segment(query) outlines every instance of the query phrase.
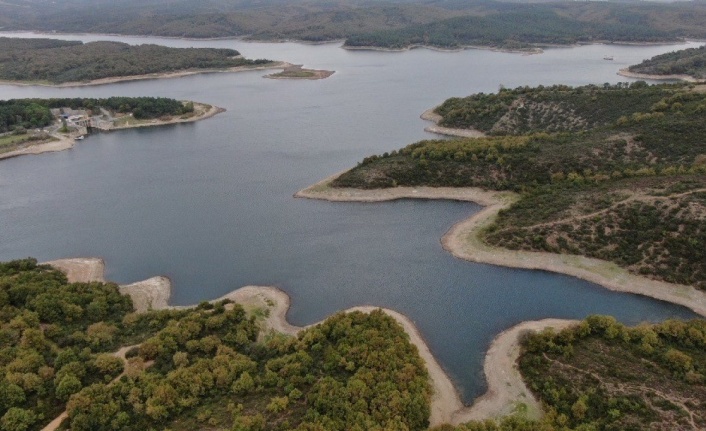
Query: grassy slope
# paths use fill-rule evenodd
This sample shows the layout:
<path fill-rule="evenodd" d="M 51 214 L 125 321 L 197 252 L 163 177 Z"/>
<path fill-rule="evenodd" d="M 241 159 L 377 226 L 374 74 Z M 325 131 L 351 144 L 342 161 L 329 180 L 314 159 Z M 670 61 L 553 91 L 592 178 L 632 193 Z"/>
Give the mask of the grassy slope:
<path fill-rule="evenodd" d="M 474 127 L 497 135 L 489 138 L 423 141 L 391 153 L 367 158 L 359 166 L 340 176 L 332 185 L 340 187 L 376 188 L 400 185 L 471 186 L 522 192 L 522 199 L 501 214 L 495 224 L 486 234 L 486 240 L 495 245 L 516 249 L 549 251 L 581 254 L 613 261 L 633 272 L 658 279 L 706 288 L 706 208 L 703 191 L 706 181 L 706 130 L 702 120 L 706 107 L 706 95 L 686 85 L 646 86 L 638 83 L 631 86 L 523 88 L 503 90 L 494 95 L 475 95 L 462 99 L 450 99 L 437 110 L 443 117 L 443 124 L 458 127 Z"/>

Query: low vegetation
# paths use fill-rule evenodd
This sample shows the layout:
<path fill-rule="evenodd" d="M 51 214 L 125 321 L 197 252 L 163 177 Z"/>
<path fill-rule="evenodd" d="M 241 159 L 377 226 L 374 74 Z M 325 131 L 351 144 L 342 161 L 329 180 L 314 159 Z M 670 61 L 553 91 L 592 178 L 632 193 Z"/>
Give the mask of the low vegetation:
<path fill-rule="evenodd" d="M 256 315 L 248 316 L 240 305 L 225 301 L 214 304 L 204 303 L 193 309 L 154 311 L 136 315 L 129 297 L 121 295 L 115 284 L 91 283 L 68 283 L 63 274 L 32 259 L 0 263 L 0 429 L 4 431 L 37 430 L 67 409 L 66 427 L 73 430 L 124 430 L 168 428 L 174 430 L 211 429 L 253 430 L 423 430 L 428 426 L 430 390 L 425 366 L 403 330 L 394 320 L 380 311 L 369 314 L 358 313 L 339 314 L 295 337 L 260 333 Z M 110 354 L 123 346 L 135 346 L 118 354 Z"/>
<path fill-rule="evenodd" d="M 250 60 L 240 57 L 239 52 L 231 49 L 199 48 L 172 48 L 156 45 L 140 45 L 134 46 L 123 43 L 106 41 L 85 43 L 72 41 L 55 41 L 43 39 L 28 39 L 0 38 L 0 79 L 12 81 L 46 82 L 56 84 L 71 82 L 85 82 L 99 79 L 181 71 L 195 69 L 216 69 L 267 64 L 270 60 Z"/>
<path fill-rule="evenodd" d="M 375 188 L 401 186 L 468 186 L 520 192 L 521 199 L 499 215 L 494 225 L 485 234 L 486 241 L 494 245 L 514 249 L 579 254 L 609 260 L 637 274 L 706 289 L 706 224 L 706 129 L 702 120 L 706 107 L 706 95 L 693 86 L 682 84 L 651 86 L 638 82 L 630 85 L 570 87 L 564 86 L 502 89 L 496 94 L 481 94 L 447 100 L 437 109 L 445 126 L 478 129 L 492 135 L 485 138 L 422 141 L 393 152 L 367 158 L 333 182 L 334 187 Z"/>
<path fill-rule="evenodd" d="M 630 66 L 628 71 L 642 74 L 653 75 L 685 75 L 700 80 L 706 80 L 706 46 L 702 46 L 698 48 L 691 48 L 672 52 L 655 56 L 637 65 Z"/>

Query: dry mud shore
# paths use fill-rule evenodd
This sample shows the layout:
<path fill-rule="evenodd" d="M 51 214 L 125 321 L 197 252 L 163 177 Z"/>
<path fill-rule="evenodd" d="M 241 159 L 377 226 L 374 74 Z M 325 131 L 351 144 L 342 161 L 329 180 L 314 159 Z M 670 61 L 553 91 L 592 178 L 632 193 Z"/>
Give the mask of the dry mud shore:
<path fill-rule="evenodd" d="M 620 69 L 617 73 L 618 75 L 630 78 L 652 80 L 679 80 L 687 82 L 696 83 L 706 82 L 706 80 L 700 80 L 688 75 L 680 75 L 676 74 L 670 75 L 661 75 L 645 74 L 632 72 L 627 68 L 623 68 L 625 69 Z"/>
<path fill-rule="evenodd" d="M 486 191 L 478 188 L 422 187 L 400 187 L 384 189 L 367 190 L 343 188 L 333 188 L 329 186 L 335 175 L 296 193 L 295 197 L 344 202 L 376 202 L 407 198 L 444 199 L 474 202 L 483 205 L 484 209 L 470 217 L 455 224 L 443 237 L 441 241 L 444 248 L 456 257 L 470 261 L 517 268 L 543 270 L 566 274 L 598 284 L 611 290 L 642 295 L 684 306 L 703 316 L 706 316 L 706 293 L 690 286 L 674 284 L 650 279 L 632 274 L 613 263 L 597 259 L 574 255 L 509 250 L 490 246 L 483 242 L 480 233 L 492 224 L 499 211 L 511 205 L 518 197 L 514 193 Z"/>
<path fill-rule="evenodd" d="M 488 387 L 487 392 L 476 400 L 472 406 L 465 406 L 455 386 L 431 352 L 413 322 L 404 315 L 389 309 L 382 309 L 402 326 L 427 366 L 433 390 L 431 408 L 430 425 L 435 426 L 447 423 L 458 424 L 467 421 L 501 417 L 512 413 L 522 404 L 530 417 L 538 417 L 541 413 L 540 405 L 522 381 L 516 364 L 520 351 L 520 339 L 526 331 L 540 331 L 548 327 L 560 329 L 571 325 L 575 321 L 552 319 L 522 323 L 505 331 L 496 337 L 486 355 L 484 369 Z M 290 297 L 280 289 L 267 286 L 245 286 L 216 300 L 230 299 L 242 305 L 248 311 L 259 309 L 269 311 L 262 322 L 264 329 L 295 336 L 305 328 L 290 325 L 285 317 L 290 306 Z M 172 285 L 167 277 L 154 277 L 145 281 L 119 286 L 131 297 L 138 311 L 169 308 L 168 301 Z M 75 258 L 45 262 L 66 273 L 70 282 L 81 282 L 104 281 L 104 260 L 97 258 Z M 373 306 L 361 306 L 348 309 L 343 312 L 359 311 L 367 313 L 380 308 Z"/>

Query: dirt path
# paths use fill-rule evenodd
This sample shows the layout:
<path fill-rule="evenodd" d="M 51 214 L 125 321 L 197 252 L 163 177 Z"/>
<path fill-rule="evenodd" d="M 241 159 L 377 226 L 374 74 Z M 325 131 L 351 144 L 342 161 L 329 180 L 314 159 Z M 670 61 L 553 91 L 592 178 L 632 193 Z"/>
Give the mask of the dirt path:
<path fill-rule="evenodd" d="M 590 213 L 547 222 L 528 226 L 522 226 L 521 229 L 529 229 L 553 226 L 566 223 L 570 223 L 588 219 L 604 214 L 622 205 L 633 202 L 653 203 L 658 200 L 663 200 L 677 198 L 693 194 L 706 192 L 706 189 L 702 188 L 674 194 L 661 196 L 633 195 L 617 202 L 601 210 Z M 510 228 L 506 228 L 495 231 L 498 232 L 502 232 Z"/>
<path fill-rule="evenodd" d="M 112 383 L 116 381 L 121 378 L 125 374 L 127 367 L 126 353 L 133 348 L 139 347 L 139 344 L 136 345 L 121 347 L 118 351 L 112 353 L 112 355 L 120 359 L 122 359 L 125 364 L 125 367 L 122 373 L 115 377 L 111 382 Z M 55 431 L 68 416 L 67 412 L 65 411 L 58 416 L 43 428 L 42 427 L 42 431 Z M 88 280 L 91 281 L 99 281 L 97 280 Z M 78 280 L 73 282 L 79 282 Z"/>

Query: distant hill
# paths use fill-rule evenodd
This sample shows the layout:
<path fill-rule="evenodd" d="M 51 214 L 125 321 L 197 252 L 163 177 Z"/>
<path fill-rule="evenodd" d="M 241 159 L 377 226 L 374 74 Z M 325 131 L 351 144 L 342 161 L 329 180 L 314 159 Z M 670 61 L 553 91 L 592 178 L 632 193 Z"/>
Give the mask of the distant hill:
<path fill-rule="evenodd" d="M 23 30 L 131 34 L 199 38 L 224 37 L 244 37 L 262 40 L 291 39 L 309 41 L 347 40 L 347 46 L 371 46 L 385 48 L 401 48 L 417 44 L 450 47 L 477 45 L 505 48 L 525 48 L 532 44 L 565 44 L 596 41 L 634 42 L 673 41 L 684 37 L 706 38 L 706 4 L 689 2 L 671 3 L 546 2 L 542 3 L 442 0 L 379 1 L 361 0 L 320 1 L 244 0 L 208 0 L 200 2 L 189 2 L 184 0 L 106 1 L 69 0 L 55 3 L 44 0 L 8 0 L 0 2 L 0 27 L 6 30 Z"/>
<path fill-rule="evenodd" d="M 631 66 L 627 69 L 631 72 L 650 75 L 685 75 L 690 76 L 696 79 L 706 80 L 706 46 L 702 46 L 698 48 L 691 48 L 672 52 L 656 56 L 644 61 L 637 65 Z"/>

